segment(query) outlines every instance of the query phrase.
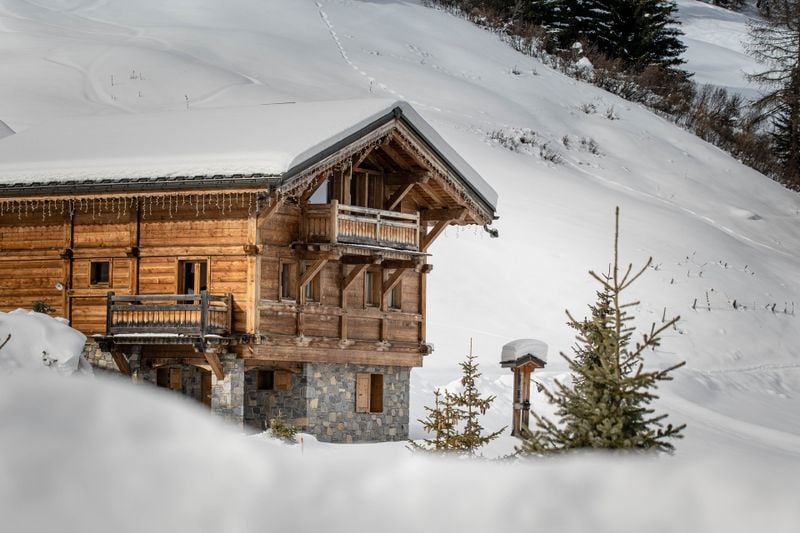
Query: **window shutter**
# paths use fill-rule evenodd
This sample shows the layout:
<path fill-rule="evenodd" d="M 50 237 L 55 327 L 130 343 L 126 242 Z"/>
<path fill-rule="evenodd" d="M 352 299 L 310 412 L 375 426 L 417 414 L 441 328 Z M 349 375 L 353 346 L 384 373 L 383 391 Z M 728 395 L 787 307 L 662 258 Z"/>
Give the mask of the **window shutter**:
<path fill-rule="evenodd" d="M 182 386 L 182 375 L 181 368 L 169 368 L 169 388 L 173 390 L 181 390 Z"/>
<path fill-rule="evenodd" d="M 383 412 L 383 374 L 372 374 L 370 381 L 370 412 L 377 413 Z"/>
<path fill-rule="evenodd" d="M 276 370 L 274 373 L 274 386 L 275 390 L 291 390 L 292 377 L 290 372 L 281 370 Z"/>
<path fill-rule="evenodd" d="M 370 391 L 371 387 L 370 382 L 370 374 L 364 373 L 356 373 L 356 413 L 367 413 L 370 409 Z"/>

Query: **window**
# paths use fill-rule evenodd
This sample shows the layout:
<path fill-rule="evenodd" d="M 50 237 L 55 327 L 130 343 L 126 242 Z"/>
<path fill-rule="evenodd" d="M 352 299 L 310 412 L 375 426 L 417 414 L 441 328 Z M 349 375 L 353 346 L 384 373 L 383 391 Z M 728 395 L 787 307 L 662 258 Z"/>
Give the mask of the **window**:
<path fill-rule="evenodd" d="M 187 295 L 198 294 L 202 291 L 207 290 L 208 268 L 208 262 L 204 260 L 183 260 L 179 262 L 179 274 L 178 293 Z"/>
<path fill-rule="evenodd" d="M 171 368 L 162 367 L 157 369 L 156 374 L 156 386 L 167 389 L 180 391 L 182 388 L 182 369 L 178 367 L 169 367 Z"/>
<path fill-rule="evenodd" d="M 305 302 L 320 302 L 320 275 L 318 272 L 303 288 L 303 295 Z M 302 270 L 304 273 L 309 266 L 307 263 L 303 263 Z"/>
<path fill-rule="evenodd" d="M 296 286 L 295 264 L 290 262 L 282 262 L 280 266 L 280 299 L 296 300 L 296 295 L 295 293 L 296 289 L 295 284 Z"/>
<path fill-rule="evenodd" d="M 90 285 L 109 285 L 110 281 L 110 261 L 92 261 L 90 264 Z"/>
<path fill-rule="evenodd" d="M 399 310 L 401 309 L 401 296 L 402 292 L 401 287 L 402 282 L 398 282 L 387 294 L 387 305 L 388 309 Z"/>
<path fill-rule="evenodd" d="M 380 305 L 381 295 L 380 272 L 376 270 L 369 270 L 365 272 L 364 285 L 364 299 L 365 307 L 374 307 Z"/>
<path fill-rule="evenodd" d="M 383 388 L 384 382 L 382 374 L 356 373 L 356 412 L 361 413 L 383 413 Z"/>
<path fill-rule="evenodd" d="M 292 376 L 291 372 L 284 370 L 257 370 L 257 390 L 261 391 L 282 390 L 291 390 L 292 386 Z"/>
<path fill-rule="evenodd" d="M 257 390 L 263 391 L 266 390 L 274 390 L 274 371 L 270 370 L 257 370 Z"/>

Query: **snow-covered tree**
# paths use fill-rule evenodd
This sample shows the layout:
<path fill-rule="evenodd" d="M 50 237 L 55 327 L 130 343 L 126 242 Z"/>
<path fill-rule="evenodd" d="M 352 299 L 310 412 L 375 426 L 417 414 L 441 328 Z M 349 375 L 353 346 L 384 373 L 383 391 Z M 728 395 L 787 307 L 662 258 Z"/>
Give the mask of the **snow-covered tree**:
<path fill-rule="evenodd" d="M 786 184 L 795 188 L 800 188 L 800 0 L 770 0 L 768 13 L 763 20 L 750 23 L 750 41 L 747 47 L 749 54 L 765 66 L 766 70 L 748 76 L 750 80 L 759 84 L 768 91 L 755 104 L 763 119 L 770 121 L 773 149 L 781 164 L 780 176 Z"/>
<path fill-rule="evenodd" d="M 622 302 L 622 293 L 645 272 L 652 260 L 634 275 L 631 264 L 622 274 L 618 262 L 619 212 L 617 208 L 616 218 L 613 265 L 609 274 L 589 274 L 601 284 L 596 302 L 590 306 L 591 316 L 578 321 L 567 311 L 568 323 L 578 333 L 573 358 L 562 353 L 573 375 L 572 385 L 557 383 L 554 391 L 543 389 L 545 396 L 556 408 L 554 421 L 533 412 L 537 427 L 524 433 L 523 442 L 518 451 L 523 454 L 542 454 L 587 448 L 673 451 L 671 439 L 680 438 L 684 425 L 663 424 L 666 414 L 656 414 L 649 404 L 658 397 L 655 392 L 659 382 L 673 379 L 669 374 L 685 363 L 680 363 L 664 369 L 644 370 L 644 353 L 660 346 L 661 334 L 676 324 L 678 316 L 658 326 L 654 325 L 634 345 L 631 340 L 636 329 L 629 324 L 634 318 L 628 311 L 639 302 Z"/>

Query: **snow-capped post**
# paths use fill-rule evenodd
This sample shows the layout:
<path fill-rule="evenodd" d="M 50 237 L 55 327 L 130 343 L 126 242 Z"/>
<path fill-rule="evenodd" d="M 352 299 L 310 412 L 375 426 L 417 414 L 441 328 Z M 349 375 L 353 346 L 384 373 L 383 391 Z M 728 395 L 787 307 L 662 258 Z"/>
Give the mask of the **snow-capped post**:
<path fill-rule="evenodd" d="M 528 426 L 530 411 L 530 391 L 531 375 L 536 368 L 542 368 L 546 365 L 548 345 L 541 341 L 533 339 L 518 339 L 503 346 L 501 354 L 501 367 L 511 369 L 514 375 L 513 382 L 513 398 L 512 435 L 517 436 Z"/>

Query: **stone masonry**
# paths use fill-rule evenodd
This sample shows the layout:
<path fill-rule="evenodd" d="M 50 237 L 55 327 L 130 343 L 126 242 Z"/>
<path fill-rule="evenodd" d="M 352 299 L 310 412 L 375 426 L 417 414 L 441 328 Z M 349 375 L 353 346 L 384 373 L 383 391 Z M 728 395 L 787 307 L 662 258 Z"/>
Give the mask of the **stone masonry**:
<path fill-rule="evenodd" d="M 355 442 L 404 440 L 408 438 L 410 369 L 405 367 L 387 366 L 374 366 L 347 364 L 314 364 L 305 365 L 307 384 L 308 412 L 308 424 L 306 431 L 316 436 L 320 441 L 331 442 Z M 357 373 L 376 373 L 384 375 L 383 413 L 355 413 L 355 382 Z"/>
<path fill-rule="evenodd" d="M 306 378 L 305 373 L 292 375 L 291 390 L 258 390 L 257 386 L 258 370 L 253 370 L 245 373 L 245 392 L 244 419 L 245 425 L 258 430 L 267 429 L 271 419 L 279 415 L 288 423 L 303 429 L 307 426 Z"/>
<path fill-rule="evenodd" d="M 244 420 L 244 406 L 245 380 L 244 361 L 233 354 L 224 353 L 219 356 L 223 367 L 224 379 L 220 380 L 212 373 L 212 389 L 211 406 L 212 412 L 227 421 L 241 427 Z"/>

